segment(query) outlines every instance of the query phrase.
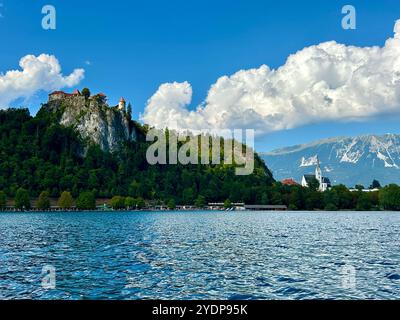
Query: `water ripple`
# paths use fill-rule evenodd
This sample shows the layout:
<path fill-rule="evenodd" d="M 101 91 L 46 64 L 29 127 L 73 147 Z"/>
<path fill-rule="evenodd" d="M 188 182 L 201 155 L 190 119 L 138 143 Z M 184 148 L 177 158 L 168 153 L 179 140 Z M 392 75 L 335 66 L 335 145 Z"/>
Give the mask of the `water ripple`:
<path fill-rule="evenodd" d="M 238 213 L 210 212 L 181 213 L 177 212 L 149 213 L 98 213 L 12 214 L 0 213 L 0 299 L 228 299 L 233 300 L 278 299 L 395 299 L 400 297 L 400 255 L 398 250 L 400 229 L 400 214 L 383 212 L 360 213 L 346 212 L 325 213 L 303 212 L 242 212 Z M 42 268 L 47 265 L 56 267 L 56 288 L 52 290 L 42 288 Z M 343 270 L 349 266 L 355 269 L 355 281 L 348 287 L 344 281 Z"/>

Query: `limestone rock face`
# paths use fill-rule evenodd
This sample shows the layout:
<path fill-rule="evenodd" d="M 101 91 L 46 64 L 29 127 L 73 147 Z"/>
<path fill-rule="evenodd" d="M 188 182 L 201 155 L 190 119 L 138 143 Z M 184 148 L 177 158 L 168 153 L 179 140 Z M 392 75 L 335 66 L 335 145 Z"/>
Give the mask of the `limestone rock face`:
<path fill-rule="evenodd" d="M 114 107 L 110 108 L 101 97 L 95 96 L 87 99 L 83 96 L 79 95 L 73 95 L 69 96 L 51 98 L 43 107 L 59 115 L 59 123 L 67 127 L 73 127 L 78 131 L 83 139 L 89 143 L 93 143 L 99 145 L 102 150 L 106 152 L 113 152 L 117 151 L 123 142 L 130 141 L 136 141 L 137 135 L 135 127 L 131 124 L 125 111 L 119 110 Z"/>

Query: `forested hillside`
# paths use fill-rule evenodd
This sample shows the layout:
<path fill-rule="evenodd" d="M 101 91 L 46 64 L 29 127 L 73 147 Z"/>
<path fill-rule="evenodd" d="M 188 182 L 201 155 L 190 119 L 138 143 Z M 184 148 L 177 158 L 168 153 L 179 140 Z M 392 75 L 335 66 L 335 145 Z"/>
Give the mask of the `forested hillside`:
<path fill-rule="evenodd" d="M 84 191 L 92 191 L 98 197 L 110 197 L 117 195 L 154 200 L 168 201 L 173 198 L 176 203 L 192 204 L 200 196 L 210 202 L 227 200 L 254 203 L 266 202 L 269 196 L 267 188 L 273 184 L 273 177 L 261 159 L 256 154 L 254 174 L 247 176 L 235 176 L 234 166 L 220 165 L 213 166 L 199 165 L 190 166 L 176 165 L 150 166 L 146 160 L 146 151 L 149 145 L 145 140 L 144 135 L 146 128 L 132 121 L 132 125 L 136 126 L 138 136 L 136 141 L 128 141 L 116 152 L 111 153 L 102 151 L 98 145 L 87 145 L 81 138 L 78 132 L 71 127 L 64 127 L 58 123 L 58 114 L 42 108 L 34 118 L 27 109 L 9 109 L 0 111 L 0 190 L 4 191 L 8 197 L 14 197 L 19 187 L 29 191 L 31 197 L 36 197 L 43 191 L 48 191 L 51 197 L 59 197 L 63 191 L 70 191 L 74 198 Z"/>

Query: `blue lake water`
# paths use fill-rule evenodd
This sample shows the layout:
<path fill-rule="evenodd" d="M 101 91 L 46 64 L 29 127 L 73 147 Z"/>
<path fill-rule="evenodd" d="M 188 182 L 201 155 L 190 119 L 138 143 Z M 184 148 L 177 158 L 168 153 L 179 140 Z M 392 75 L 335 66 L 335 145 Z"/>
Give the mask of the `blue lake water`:
<path fill-rule="evenodd" d="M 113 213 L 0 213 L 0 299 L 30 298 L 35 299 L 391 299 L 400 298 L 400 213 L 380 212 L 335 212 L 331 213 L 297 212 L 166 212 L 160 213 L 140 212 Z M 44 289 L 41 284 L 42 278 L 42 268 L 47 265 L 55 266 L 55 289 Z"/>

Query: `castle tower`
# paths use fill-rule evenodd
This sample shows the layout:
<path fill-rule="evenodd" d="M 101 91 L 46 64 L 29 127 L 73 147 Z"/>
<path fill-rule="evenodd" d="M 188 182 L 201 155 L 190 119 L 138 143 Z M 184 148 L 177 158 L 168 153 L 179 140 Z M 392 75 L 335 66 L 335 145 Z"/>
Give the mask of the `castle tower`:
<path fill-rule="evenodd" d="M 126 111 L 126 102 L 124 98 L 122 96 L 121 98 L 118 105 L 118 110 L 122 111 Z"/>
<path fill-rule="evenodd" d="M 319 183 L 321 184 L 322 182 L 322 171 L 320 167 L 320 162 L 318 156 L 317 159 L 317 166 L 315 172 L 315 176 Z"/>

